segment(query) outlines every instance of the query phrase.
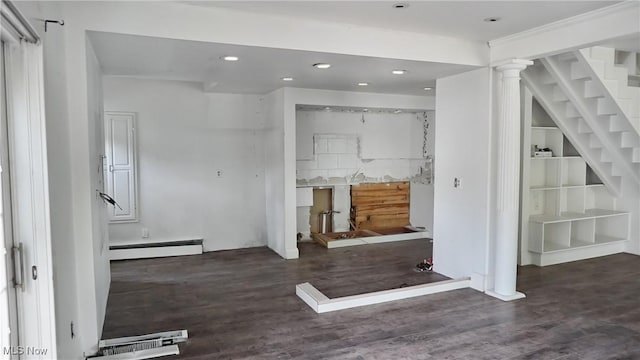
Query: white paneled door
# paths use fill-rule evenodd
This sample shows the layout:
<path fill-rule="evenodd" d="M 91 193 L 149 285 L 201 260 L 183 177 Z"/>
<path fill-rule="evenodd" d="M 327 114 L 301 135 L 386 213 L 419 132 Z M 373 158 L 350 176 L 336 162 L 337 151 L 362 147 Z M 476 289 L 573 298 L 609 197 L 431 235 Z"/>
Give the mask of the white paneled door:
<path fill-rule="evenodd" d="M 109 220 L 115 222 L 130 222 L 137 221 L 137 185 L 135 131 L 135 114 L 123 112 L 105 112 L 105 168 L 105 181 L 107 194 L 115 200 L 117 205 L 109 208 Z"/>

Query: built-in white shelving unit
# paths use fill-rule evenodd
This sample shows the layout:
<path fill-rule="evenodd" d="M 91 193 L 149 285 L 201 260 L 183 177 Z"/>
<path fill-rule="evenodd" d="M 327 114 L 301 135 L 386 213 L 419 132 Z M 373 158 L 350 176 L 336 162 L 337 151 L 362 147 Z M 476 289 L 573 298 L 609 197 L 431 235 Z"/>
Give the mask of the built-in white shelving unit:
<path fill-rule="evenodd" d="M 629 216 L 628 212 L 616 211 L 616 200 L 543 109 L 525 88 L 523 103 L 523 134 L 521 214 L 522 214 L 520 263 L 543 266 L 624 252 L 629 235 Z M 534 146 L 540 149 L 551 149 L 552 157 L 534 157 Z"/>

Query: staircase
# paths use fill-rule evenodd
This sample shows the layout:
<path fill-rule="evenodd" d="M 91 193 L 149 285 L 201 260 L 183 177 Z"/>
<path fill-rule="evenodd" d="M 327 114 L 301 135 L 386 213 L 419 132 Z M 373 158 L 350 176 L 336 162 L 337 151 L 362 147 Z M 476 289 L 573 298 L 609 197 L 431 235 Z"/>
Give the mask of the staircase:
<path fill-rule="evenodd" d="M 587 65 L 586 69 L 590 77 L 597 76 L 606 89 L 609 94 L 619 106 L 623 114 L 628 120 L 638 133 L 640 133 L 640 87 L 634 86 L 629 86 L 630 78 L 636 78 L 635 70 L 632 74 L 630 71 L 636 69 L 637 65 L 636 61 L 637 57 L 635 53 L 622 52 L 612 48 L 600 47 L 594 47 L 580 50 L 576 56 L 583 65 Z M 620 65 L 616 63 L 616 54 L 625 58 Z M 596 84 L 592 79 L 589 84 Z"/>
<path fill-rule="evenodd" d="M 621 192 L 622 177 L 640 186 L 640 122 L 640 89 L 629 87 L 625 80 L 629 74 L 626 68 L 614 66 L 613 60 L 606 51 L 595 48 L 543 58 L 539 60 L 522 74 L 523 81 L 561 130 L 607 187 L 618 196 Z M 611 52 L 615 57 L 615 49 Z"/>

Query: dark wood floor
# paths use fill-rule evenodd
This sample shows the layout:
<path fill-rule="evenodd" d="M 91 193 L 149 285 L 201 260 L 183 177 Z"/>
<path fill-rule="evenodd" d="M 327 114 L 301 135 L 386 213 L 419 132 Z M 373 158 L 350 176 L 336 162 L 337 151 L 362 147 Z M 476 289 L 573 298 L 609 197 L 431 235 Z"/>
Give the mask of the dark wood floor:
<path fill-rule="evenodd" d="M 309 242 L 299 244 L 299 248 L 302 266 L 298 266 L 301 279 L 307 279 L 300 282 L 309 282 L 324 294 L 330 298 L 366 293 L 445 280 L 450 279 L 437 273 L 416 272 L 416 264 L 432 256 L 432 244 L 429 238 L 388 243 L 328 249 L 315 243 Z"/>
<path fill-rule="evenodd" d="M 640 257 L 624 254 L 542 268 L 530 266 L 519 268 L 518 289 L 527 294 L 527 298 L 513 302 L 502 302 L 470 289 L 466 289 L 405 300 L 324 314 L 317 314 L 295 296 L 294 285 L 307 281 L 333 297 L 349 294 L 353 286 L 376 290 L 382 284 L 395 286 L 420 280 L 434 281 L 412 271 L 411 266 L 426 256 L 414 249 L 427 247 L 424 240 L 326 250 L 307 243 L 301 247 L 301 259 L 285 261 L 267 249 L 258 248 L 209 253 L 199 256 L 113 262 L 112 281 L 103 338 L 188 328 L 191 340 L 181 347 L 180 359 L 556 359 L 640 359 Z M 387 257 L 392 265 L 380 260 Z"/>

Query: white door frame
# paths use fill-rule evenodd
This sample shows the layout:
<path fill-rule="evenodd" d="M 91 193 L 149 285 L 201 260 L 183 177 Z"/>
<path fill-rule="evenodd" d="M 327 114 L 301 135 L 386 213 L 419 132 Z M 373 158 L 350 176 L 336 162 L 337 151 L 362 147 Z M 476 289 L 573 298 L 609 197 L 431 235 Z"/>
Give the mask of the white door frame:
<path fill-rule="evenodd" d="M 3 20 L 13 15 L 12 21 L 4 22 L 1 34 L 4 46 L 8 148 L 10 169 L 11 207 L 13 238 L 14 244 L 22 244 L 24 250 L 23 257 L 24 287 L 17 290 L 18 344 L 10 344 L 19 347 L 14 350 L 29 359 L 56 359 L 56 340 L 49 197 L 46 130 L 45 124 L 42 46 L 32 28 L 10 2 L 2 0 L 2 12 Z"/>
<path fill-rule="evenodd" d="M 0 291 L 1 295 L 0 322 L 3 326 L 0 330 L 0 342 L 3 359 L 7 358 L 14 359 L 18 356 L 4 353 L 5 349 L 10 349 L 19 343 L 18 335 L 17 306 L 17 300 L 16 289 L 14 285 L 13 241 L 11 221 L 11 200 L 8 147 L 7 118 L 4 64 L 4 41 L 2 41 L 0 51 L 0 99 L 0 178 L 0 240 Z"/>
<path fill-rule="evenodd" d="M 106 193 L 117 201 L 118 205 L 112 207 L 107 210 L 109 223 L 131 223 L 139 221 L 138 206 L 139 199 L 138 192 L 136 126 L 136 113 L 132 112 L 105 111 L 103 119 L 104 123 L 105 151 L 105 158 L 104 171 L 105 181 Z M 125 149 L 127 149 L 127 160 L 123 163 L 116 163 L 115 154 L 122 151 L 114 145 L 114 119 L 122 120 L 124 118 L 128 126 L 127 137 Z M 114 174 L 118 172 L 124 172 L 129 174 L 128 179 L 127 196 L 124 200 L 117 188 Z M 119 205 L 122 205 L 124 210 L 129 212 L 123 214 L 118 214 Z"/>

